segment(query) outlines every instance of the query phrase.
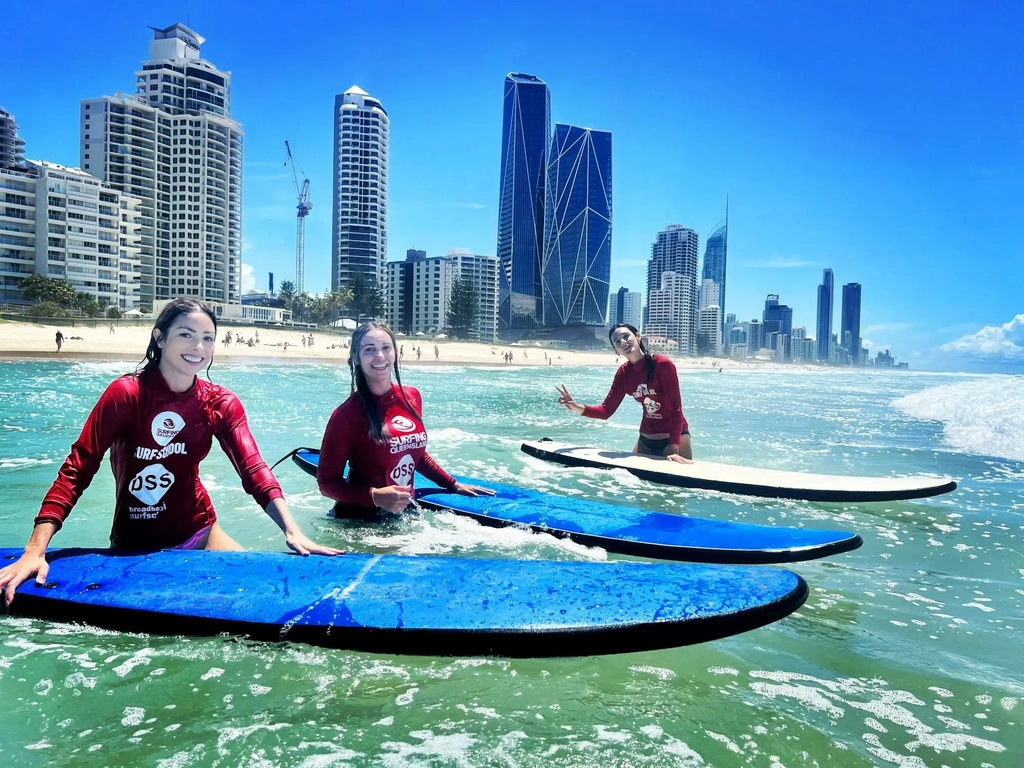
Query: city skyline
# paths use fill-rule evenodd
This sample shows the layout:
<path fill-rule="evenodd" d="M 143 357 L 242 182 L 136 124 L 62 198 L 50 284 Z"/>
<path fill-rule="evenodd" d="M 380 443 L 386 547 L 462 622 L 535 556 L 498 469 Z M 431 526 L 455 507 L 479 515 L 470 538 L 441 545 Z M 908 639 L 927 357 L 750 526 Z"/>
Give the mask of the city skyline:
<path fill-rule="evenodd" d="M 1015 107 L 1003 97 L 1022 72 L 1016 61 L 990 72 L 984 53 L 1010 46 L 1020 10 L 973 11 L 941 2 L 927 13 L 870 4 L 855 15 L 831 8 L 814 12 L 689 8 L 683 40 L 693 60 L 682 68 L 660 43 L 684 13 L 668 6 L 648 17 L 610 7 L 552 47 L 541 30 L 505 30 L 503 12 L 489 10 L 476 19 L 457 4 L 439 11 L 373 9 L 367 21 L 385 29 L 386 56 L 376 56 L 369 40 L 341 51 L 326 32 L 341 11 L 324 6 L 318 29 L 263 29 L 258 6 L 240 17 L 236 9 L 204 9 L 183 20 L 171 5 L 116 13 L 12 8 L 6 23 L 75 39 L 88 29 L 90 47 L 59 56 L 18 37 L 8 47 L 15 74 L 0 93 L 0 104 L 18 119 L 27 157 L 74 165 L 78 156 L 77 106 L 81 99 L 109 91 L 139 66 L 138 48 L 152 26 L 184 21 L 209 39 L 202 53 L 232 74 L 232 115 L 246 128 L 244 281 L 265 288 L 268 271 L 288 280 L 294 269 L 294 203 L 281 145 L 288 138 L 312 181 L 313 210 L 307 229 L 307 288 L 329 288 L 331 127 L 324 117 L 327 102 L 355 81 L 384 102 L 393 120 L 389 237 L 396 253 L 417 244 L 438 255 L 456 246 L 487 255 L 494 252 L 500 108 L 494 102 L 495 83 L 508 71 L 528 71 L 542 77 L 558 95 L 558 119 L 616 133 L 616 217 L 611 283 L 640 290 L 650 239 L 669 222 L 681 222 L 708 239 L 727 193 L 730 198 L 728 308 L 740 318 L 756 317 L 765 293 L 780 293 L 795 310 L 794 324 L 814 329 L 816 289 L 823 267 L 833 268 L 837 280 L 865 285 L 862 336 L 872 352 L 888 347 L 914 367 L 1003 370 L 1024 363 L 1024 307 L 1019 300 L 1021 235 L 1010 224 L 1022 152 L 1015 140 Z M 974 274 L 1001 274 L 989 290 L 965 291 L 949 270 L 961 269 L 963 244 L 971 243 Z M 597 73 L 583 54 L 594 35 L 605 35 L 602 57 L 620 62 Z M 463 52 L 428 75 L 422 57 L 447 46 Z M 722 32 L 713 45 L 704 37 L 710 27 Z M 437 109 L 442 93 L 452 108 Z"/>

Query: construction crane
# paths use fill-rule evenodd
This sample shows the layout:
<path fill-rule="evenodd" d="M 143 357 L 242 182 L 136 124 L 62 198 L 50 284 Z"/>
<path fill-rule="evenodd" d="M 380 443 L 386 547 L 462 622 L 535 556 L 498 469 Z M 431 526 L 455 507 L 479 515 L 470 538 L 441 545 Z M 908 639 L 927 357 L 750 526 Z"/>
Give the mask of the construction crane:
<path fill-rule="evenodd" d="M 294 188 L 297 199 L 296 244 L 296 256 L 295 289 L 296 293 L 304 292 L 304 239 L 305 219 L 312 207 L 309 199 L 310 181 L 301 170 L 296 171 L 296 165 L 287 139 L 285 143 L 288 159 L 285 165 L 290 165 L 293 179 Z M 300 186 L 298 179 L 301 174 L 303 180 Z"/>

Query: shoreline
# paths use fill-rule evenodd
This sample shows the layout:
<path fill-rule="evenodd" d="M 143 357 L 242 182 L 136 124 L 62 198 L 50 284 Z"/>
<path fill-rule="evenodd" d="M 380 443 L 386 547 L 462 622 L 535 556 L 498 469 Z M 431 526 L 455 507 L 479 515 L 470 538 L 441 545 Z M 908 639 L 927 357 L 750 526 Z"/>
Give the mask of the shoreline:
<path fill-rule="evenodd" d="M 76 319 L 75 324 L 0 321 L 0 361 L 8 362 L 62 359 L 85 361 L 138 363 L 144 359 L 152 328 L 151 321 L 126 323 L 101 319 L 91 320 Z M 569 350 L 516 343 L 511 344 L 398 336 L 402 367 L 473 365 L 490 368 L 523 367 L 571 367 L 586 366 L 616 368 L 624 361 L 611 350 Z M 328 330 L 299 330 L 276 326 L 237 325 L 221 323 L 213 359 L 224 364 L 257 365 L 272 362 L 279 364 L 329 364 L 347 366 L 351 333 Z M 712 372 L 718 369 L 760 371 L 829 371 L 825 366 L 764 361 L 740 361 L 727 358 L 695 358 L 670 356 L 680 373 Z M 260 344 L 249 347 L 247 343 L 224 345 L 223 340 L 230 331 L 233 340 L 241 336 L 245 342 L 259 334 Z M 64 344 L 58 355 L 54 336 L 59 329 L 64 335 Z M 510 363 L 503 362 L 503 355 L 509 352 L 514 356 Z M 311 335 L 315 338 L 312 347 L 302 344 Z M 422 351 L 421 359 L 416 359 L 415 349 Z M 435 344 L 439 359 L 434 359 Z"/>

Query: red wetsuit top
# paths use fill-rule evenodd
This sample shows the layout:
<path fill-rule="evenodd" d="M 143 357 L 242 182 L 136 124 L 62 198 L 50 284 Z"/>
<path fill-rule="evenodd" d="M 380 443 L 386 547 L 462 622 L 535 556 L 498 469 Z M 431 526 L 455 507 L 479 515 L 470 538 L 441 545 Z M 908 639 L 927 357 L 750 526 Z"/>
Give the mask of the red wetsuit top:
<path fill-rule="evenodd" d="M 260 453 L 248 426 L 244 409 L 236 396 L 223 387 L 197 378 L 188 392 L 171 392 L 161 374 L 157 372 L 121 376 L 110 384 L 98 400 L 45 498 L 35 522 L 50 521 L 60 527 L 95 475 L 108 448 L 116 486 L 116 503 L 110 539 L 112 546 L 127 549 L 149 549 L 178 546 L 217 519 L 212 503 L 199 477 L 199 464 L 208 454 L 215 436 L 243 481 L 243 487 L 263 508 L 284 494 Z"/>
<path fill-rule="evenodd" d="M 606 419 L 613 415 L 625 396 L 633 398 L 643 406 L 643 416 L 639 431 L 646 435 L 668 433 L 670 444 L 678 445 L 682 434 L 688 432 L 688 424 L 682 412 L 681 397 L 676 370 L 669 357 L 654 355 L 654 375 L 649 382 L 646 361 L 642 359 L 636 363 L 625 362 L 616 371 L 610 391 L 600 406 L 584 406 L 583 415 L 591 418 Z"/>
<path fill-rule="evenodd" d="M 332 413 L 324 434 L 319 461 L 317 479 L 322 494 L 347 506 L 374 509 L 371 489 L 395 485 L 412 486 L 416 470 L 443 488 L 452 489 L 457 481 L 445 472 L 426 452 L 427 435 L 421 419 L 407 407 L 397 384 L 393 383 L 390 391 L 382 396 L 374 396 L 383 421 L 386 440 L 379 443 L 374 441 L 369 432 L 370 424 L 358 395 L 354 393 Z M 422 413 L 421 394 L 413 387 L 403 387 L 409 402 L 417 412 Z M 348 478 L 343 474 L 347 463 L 349 468 Z"/>

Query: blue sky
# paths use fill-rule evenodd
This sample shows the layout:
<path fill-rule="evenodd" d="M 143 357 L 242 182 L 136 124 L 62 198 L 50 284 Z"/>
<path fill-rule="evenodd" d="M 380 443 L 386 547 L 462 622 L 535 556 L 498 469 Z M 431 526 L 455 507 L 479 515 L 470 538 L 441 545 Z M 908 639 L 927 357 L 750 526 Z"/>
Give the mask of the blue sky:
<path fill-rule="evenodd" d="M 642 289 L 651 242 L 665 224 L 685 223 L 707 238 L 731 201 L 727 310 L 744 319 L 760 316 L 765 294 L 776 292 L 813 336 L 817 285 L 826 266 L 835 271 L 836 284 L 863 284 L 862 334 L 874 349 L 887 348 L 917 369 L 1024 371 L 1024 237 L 1019 224 L 1024 198 L 1023 6 L 1009 2 L 841 2 L 546 3 L 380 2 L 376 3 L 162 2 L 115 7 L 40 0 L 6 6 L 1 24 L 7 73 L 0 85 L 0 104 L 16 115 L 30 157 L 78 165 L 78 99 L 133 90 L 133 72 L 148 55 L 149 27 L 185 22 L 207 39 L 202 56 L 233 73 L 232 116 L 242 122 L 246 139 L 243 260 L 259 288 L 294 274 L 294 195 L 283 149 L 285 138 L 312 184 L 313 210 L 307 221 L 306 288 L 318 292 L 329 285 L 332 111 L 334 96 L 356 83 L 383 102 L 391 118 L 389 253 L 394 260 L 414 246 L 437 256 L 456 246 L 480 253 L 495 253 L 503 77 L 509 70 L 533 73 L 549 82 L 554 120 L 613 131 L 614 223 L 611 288 Z"/>

